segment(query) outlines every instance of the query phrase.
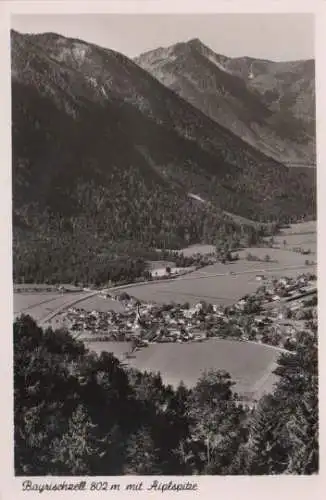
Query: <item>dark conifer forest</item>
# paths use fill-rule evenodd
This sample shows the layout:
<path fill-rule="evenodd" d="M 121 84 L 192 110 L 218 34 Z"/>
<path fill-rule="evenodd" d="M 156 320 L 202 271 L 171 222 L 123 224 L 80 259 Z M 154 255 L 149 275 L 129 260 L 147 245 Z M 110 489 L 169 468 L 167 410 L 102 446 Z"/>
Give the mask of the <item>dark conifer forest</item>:
<path fill-rule="evenodd" d="M 14 281 L 104 283 L 114 275 L 135 277 L 143 273 L 142 265 L 132 254 L 135 246 L 146 251 L 156 248 L 178 249 L 193 243 L 210 243 L 234 233 L 236 237 L 247 235 L 263 223 L 287 223 L 316 215 L 315 169 L 290 169 L 245 142 L 181 98 L 128 58 L 111 50 L 53 34 L 34 36 L 11 32 L 12 59 L 13 233 Z M 237 215 L 247 218 L 248 223 L 235 221 Z M 121 264 L 130 258 L 130 265 Z M 200 196 L 200 201 L 189 196 Z M 77 53 L 86 54 L 79 59 Z"/>
<path fill-rule="evenodd" d="M 280 355 L 276 372 L 280 378 L 273 393 L 264 397 L 254 406 L 242 403 L 233 388 L 234 384 L 229 374 L 223 371 L 209 371 L 203 374 L 192 390 L 181 384 L 176 388 L 164 385 L 159 374 L 142 373 L 124 366 L 110 353 L 95 354 L 86 350 L 83 343 L 76 341 L 65 331 L 42 330 L 29 316 L 22 316 L 14 322 L 14 410 L 15 432 L 15 475 L 33 476 L 42 475 L 170 475 L 207 474 L 230 475 L 300 474 L 309 475 L 318 473 L 318 371 L 316 331 L 302 334 L 296 353 Z"/>

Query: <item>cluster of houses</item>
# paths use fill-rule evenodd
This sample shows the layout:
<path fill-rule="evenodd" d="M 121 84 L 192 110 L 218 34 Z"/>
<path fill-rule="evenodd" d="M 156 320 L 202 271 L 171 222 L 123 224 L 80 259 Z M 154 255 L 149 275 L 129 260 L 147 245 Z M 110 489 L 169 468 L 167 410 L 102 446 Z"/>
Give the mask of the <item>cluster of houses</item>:
<path fill-rule="evenodd" d="M 147 279 L 168 279 L 186 274 L 206 266 L 211 265 L 217 262 L 217 258 L 215 253 L 204 254 L 198 253 L 185 257 L 182 252 L 177 252 L 173 257 L 174 261 L 152 261 L 148 262 L 148 268 Z"/>
<path fill-rule="evenodd" d="M 80 334 L 83 339 L 96 340 L 129 341 L 137 339 L 143 342 L 174 342 L 199 341 L 206 338 L 203 320 L 200 313 L 204 304 L 198 304 L 192 308 L 178 305 L 136 304 L 132 298 L 126 305 L 125 310 L 119 313 L 111 311 L 104 312 L 94 311 L 89 312 L 79 308 L 70 308 L 65 314 L 65 319 L 69 324 L 69 329 L 76 333 Z M 212 306 L 211 316 L 218 316 L 217 306 Z"/>
<path fill-rule="evenodd" d="M 316 319 L 317 307 L 309 307 L 310 316 L 299 318 L 295 315 L 299 312 L 304 314 L 308 310 L 304 300 L 306 295 L 313 294 L 316 289 L 316 276 L 306 274 L 295 278 L 283 278 L 266 282 L 253 294 L 246 296 L 231 307 L 222 307 L 201 302 L 193 306 L 188 305 L 141 303 L 124 292 L 121 296 L 107 298 L 117 298 L 123 305 L 123 312 L 106 311 L 102 312 L 94 310 L 90 312 L 79 308 L 70 308 L 65 314 L 65 319 L 69 325 L 69 329 L 79 335 L 85 340 L 134 341 L 143 347 L 150 342 L 178 342 L 201 341 L 211 337 L 231 338 L 236 340 L 253 341 L 289 348 L 294 345 L 298 328 L 304 327 L 304 319 Z"/>
<path fill-rule="evenodd" d="M 306 327 L 307 321 L 317 321 L 317 295 L 316 276 L 309 273 L 293 278 L 282 278 L 269 281 L 258 289 L 256 293 L 242 299 L 229 310 L 229 314 L 234 315 L 241 331 L 243 340 L 252 340 L 280 347 L 291 348 L 296 344 L 297 333 Z M 249 304 L 253 313 L 247 316 L 243 315 L 248 309 Z"/>
<path fill-rule="evenodd" d="M 265 283 L 257 290 L 255 295 L 260 298 L 264 302 L 275 302 L 282 299 L 289 300 L 293 300 L 297 297 L 307 295 L 316 291 L 316 276 L 311 273 L 306 273 L 294 278 L 284 277 L 278 279 L 268 280 L 262 275 L 258 275 L 256 279 Z"/>

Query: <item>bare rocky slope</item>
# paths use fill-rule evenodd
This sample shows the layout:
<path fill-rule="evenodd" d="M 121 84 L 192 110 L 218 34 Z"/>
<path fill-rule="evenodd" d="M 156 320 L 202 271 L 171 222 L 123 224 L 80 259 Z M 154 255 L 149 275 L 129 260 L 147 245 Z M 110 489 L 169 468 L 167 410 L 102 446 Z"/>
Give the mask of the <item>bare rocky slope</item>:
<path fill-rule="evenodd" d="M 134 60 L 161 82 L 208 116 L 240 137 L 245 141 L 274 159 L 293 166 L 315 165 L 315 94 L 314 61 L 275 62 L 250 58 L 230 58 L 217 54 L 197 39 L 166 48 L 160 48 L 140 55 Z"/>

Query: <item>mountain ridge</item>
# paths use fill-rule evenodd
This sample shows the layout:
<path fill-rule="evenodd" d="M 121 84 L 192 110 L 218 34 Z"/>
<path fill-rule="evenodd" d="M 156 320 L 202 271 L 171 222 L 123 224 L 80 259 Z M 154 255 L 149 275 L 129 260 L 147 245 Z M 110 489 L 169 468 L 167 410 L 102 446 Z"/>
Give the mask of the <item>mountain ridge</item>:
<path fill-rule="evenodd" d="M 287 168 L 263 155 L 208 118 L 123 55 L 88 43 L 65 38 L 57 34 L 28 36 L 12 33 L 12 96 L 14 248 L 14 262 L 15 276 L 46 275 L 54 277 L 63 272 L 74 280 L 74 270 L 87 262 L 87 273 L 96 268 L 103 278 L 107 264 L 97 261 L 97 255 L 109 252 L 112 259 L 121 255 L 121 244 L 125 247 L 122 254 L 130 256 L 131 246 L 176 248 L 192 242 L 215 240 L 218 234 L 241 234 L 253 231 L 236 223 L 222 212 L 240 213 L 250 219 L 277 220 L 300 216 L 314 211 L 313 187 L 307 175 L 293 176 Z M 204 206 L 188 196 L 189 191 L 212 202 Z M 292 194 L 287 189 L 293 185 Z"/>
<path fill-rule="evenodd" d="M 162 83 L 199 109 L 205 114 L 268 156 L 283 163 L 315 163 L 314 117 L 314 61 L 310 61 L 281 63 L 249 58 L 230 58 L 216 53 L 198 39 L 193 39 L 187 42 L 181 42 L 169 47 L 146 52 L 135 58 L 135 62 L 148 71 Z M 286 78 L 283 86 L 274 84 L 274 75 L 262 75 L 258 72 L 255 77 L 250 78 L 250 73 L 254 63 L 257 70 L 271 67 L 280 73 L 280 68 L 286 68 Z M 300 72 L 305 65 L 309 67 L 308 90 L 303 89 L 306 81 L 289 83 L 292 68 L 298 68 Z M 311 104 L 299 104 L 295 102 L 290 110 L 286 109 L 296 85 L 298 97 L 291 100 L 306 101 L 311 89 Z M 278 110 L 275 103 L 279 94 L 279 100 L 284 99 L 284 106 Z M 252 114 L 253 102 L 259 112 Z M 285 93 L 284 89 L 288 85 L 292 86 Z M 266 93 L 263 85 L 267 86 Z"/>
<path fill-rule="evenodd" d="M 182 40 L 168 45 L 161 46 L 151 49 L 146 50 L 142 52 L 137 56 L 133 57 L 133 61 L 134 60 L 144 55 L 152 53 L 156 51 L 160 51 L 169 50 L 176 46 L 187 45 L 195 45 L 203 47 L 215 53 L 218 57 L 226 61 L 233 60 L 231 61 L 242 60 L 247 60 L 253 62 L 258 60 L 265 63 L 290 63 L 298 63 L 308 61 L 313 61 L 316 59 L 312 58 L 277 60 L 265 58 L 259 58 L 252 56 L 242 55 L 244 56 L 229 56 L 218 53 L 214 51 L 205 43 L 198 37 L 193 37 L 186 40 Z"/>

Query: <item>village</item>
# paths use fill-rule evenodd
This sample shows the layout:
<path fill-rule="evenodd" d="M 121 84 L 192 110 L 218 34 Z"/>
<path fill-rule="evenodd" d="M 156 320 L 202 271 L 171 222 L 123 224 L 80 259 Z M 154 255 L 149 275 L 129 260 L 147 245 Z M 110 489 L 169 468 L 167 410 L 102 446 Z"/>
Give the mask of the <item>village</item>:
<path fill-rule="evenodd" d="M 100 292 L 101 299 L 118 301 L 123 307 L 123 312 L 108 311 L 102 312 L 95 310 L 89 311 L 79 308 L 72 307 L 62 313 L 61 318 L 62 324 L 74 333 L 76 337 L 85 342 L 92 341 L 122 341 L 131 342 L 134 349 L 142 348 L 150 343 L 167 342 L 200 342 L 213 337 L 245 341 L 252 341 L 290 350 L 296 349 L 297 333 L 306 327 L 307 322 L 317 322 L 317 298 L 316 275 L 307 273 L 294 278 L 283 278 L 270 280 L 260 274 L 255 278 L 262 283 L 255 293 L 246 296 L 231 306 L 223 307 L 202 301 L 192 306 L 188 304 L 158 304 L 147 302 L 141 302 L 125 292 L 113 293 L 108 290 Z"/>

